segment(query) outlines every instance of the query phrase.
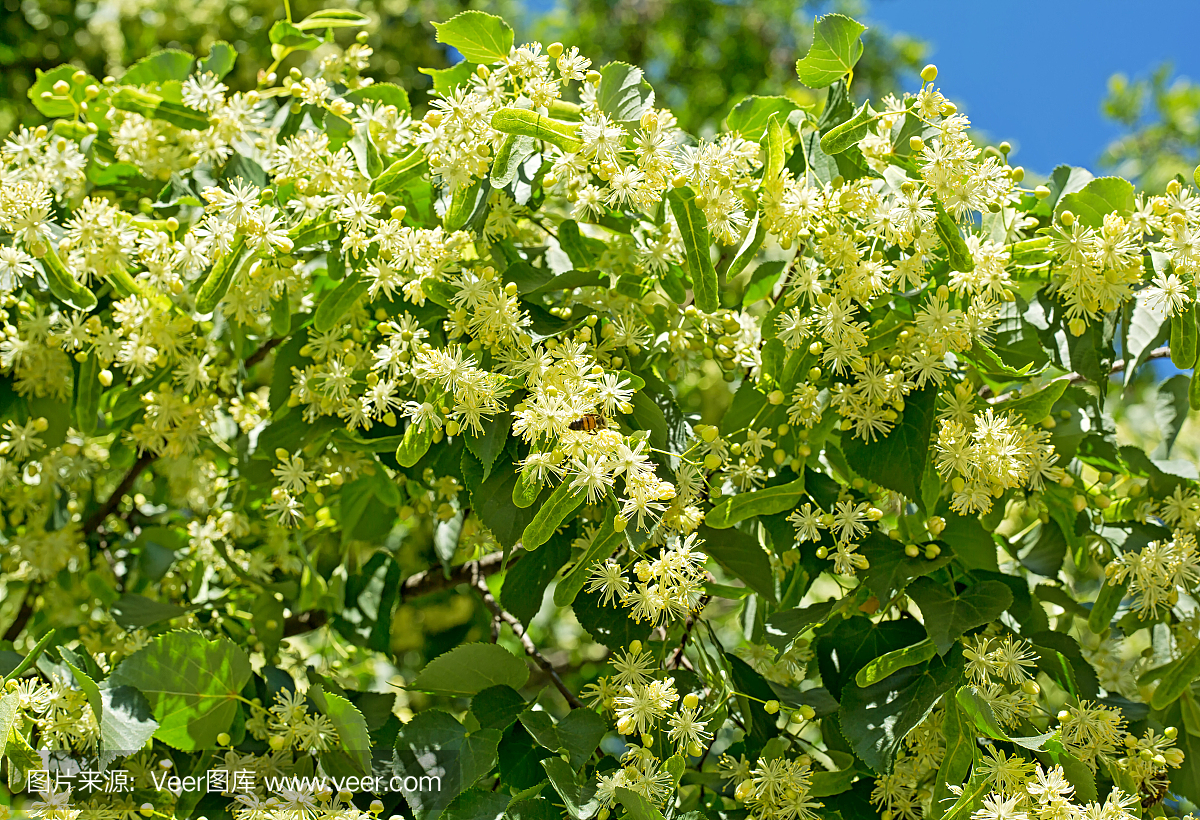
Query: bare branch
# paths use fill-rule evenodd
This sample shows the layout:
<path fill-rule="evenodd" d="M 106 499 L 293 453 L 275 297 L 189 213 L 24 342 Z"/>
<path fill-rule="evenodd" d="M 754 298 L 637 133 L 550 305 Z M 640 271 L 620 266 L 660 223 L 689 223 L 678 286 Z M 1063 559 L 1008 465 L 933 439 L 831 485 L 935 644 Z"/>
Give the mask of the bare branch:
<path fill-rule="evenodd" d="M 573 709 L 582 707 L 582 703 L 565 685 L 554 666 L 543 656 L 534 644 L 520 620 L 502 608 L 492 595 L 483 575 L 478 574 L 472 580 L 472 585 L 481 595 L 486 606 L 492 611 L 495 618 L 510 625 L 526 652 L 547 674 L 568 703 Z"/>

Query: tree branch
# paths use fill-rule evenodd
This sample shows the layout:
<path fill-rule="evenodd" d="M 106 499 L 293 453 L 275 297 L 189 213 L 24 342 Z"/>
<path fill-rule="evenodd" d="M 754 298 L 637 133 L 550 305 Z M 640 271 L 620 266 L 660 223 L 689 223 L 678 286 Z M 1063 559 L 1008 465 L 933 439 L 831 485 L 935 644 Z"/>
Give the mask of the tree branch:
<path fill-rule="evenodd" d="M 452 569 L 448 578 L 440 566 L 411 575 L 401 583 L 401 600 L 410 600 L 443 591 L 464 583 L 471 583 L 477 578 L 485 578 L 499 571 L 503 564 L 503 553 L 498 552 L 486 555 L 476 561 L 468 562 Z M 284 627 L 284 637 L 290 637 L 320 628 L 327 622 L 327 614 L 322 610 L 311 610 L 296 614 L 286 619 Z M 507 566 L 511 567 L 524 552 L 518 547 L 511 555 Z"/>
<path fill-rule="evenodd" d="M 545 671 L 572 709 L 582 708 L 583 704 L 578 699 L 565 685 L 554 666 L 543 656 L 534 644 L 521 621 L 501 607 L 492 595 L 483 575 L 477 573 L 470 583 L 481 595 L 485 604 L 493 613 L 496 620 L 509 624 L 520 641 L 527 654 Z"/>
<path fill-rule="evenodd" d="M 91 516 L 87 519 L 82 528 L 82 533 L 85 537 L 98 529 L 105 519 L 116 507 L 124 495 L 131 487 L 137 478 L 157 457 L 153 454 L 145 451 L 138 459 L 126 474 L 105 503 Z"/>

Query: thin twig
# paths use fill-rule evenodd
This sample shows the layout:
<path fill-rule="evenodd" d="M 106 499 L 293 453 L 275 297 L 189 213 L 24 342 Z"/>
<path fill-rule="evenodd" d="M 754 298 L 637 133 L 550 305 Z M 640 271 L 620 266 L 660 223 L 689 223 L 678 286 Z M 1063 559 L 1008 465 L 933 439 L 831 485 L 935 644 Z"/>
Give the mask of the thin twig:
<path fill-rule="evenodd" d="M 475 577 L 486 577 L 499 571 L 503 564 L 503 554 L 498 552 L 486 555 L 476 561 L 468 562 L 452 569 L 448 577 L 440 566 L 413 574 L 401 583 L 401 597 L 406 601 L 443 591 L 463 583 L 470 583 Z M 322 610 L 310 610 L 293 615 L 285 620 L 284 636 L 289 637 L 318 629 L 327 623 L 327 614 Z M 508 568 L 520 558 L 523 551 L 518 549 L 510 553 Z"/>
<path fill-rule="evenodd" d="M 431 594 L 468 582 L 479 576 L 485 577 L 501 570 L 503 563 L 503 553 L 495 552 L 484 556 L 476 561 L 467 562 L 451 570 L 448 577 L 440 566 L 416 573 L 405 579 L 401 587 L 402 598 L 408 599 Z M 510 554 L 507 567 L 511 567 L 520 557 L 522 551 L 518 549 Z"/>
<path fill-rule="evenodd" d="M 992 397 L 991 388 L 986 385 L 979 390 L 980 397 L 987 399 L 990 404 L 998 403 L 1015 397 L 1019 391 L 1011 391 Z M 1154 349 L 1146 355 L 1144 361 L 1170 357 L 1170 348 L 1165 346 Z M 1087 382 L 1088 378 L 1076 372 L 1070 372 L 1059 378 L 1068 378 L 1071 385 Z M 1108 376 L 1119 374 L 1125 371 L 1127 363 L 1123 360 L 1113 363 Z"/>
<path fill-rule="evenodd" d="M 261 345 L 250 357 L 245 360 L 244 367 L 248 371 L 263 359 L 276 347 L 285 341 L 287 337 L 272 338 Z"/>
<path fill-rule="evenodd" d="M 684 652 L 696 623 L 701 612 L 712 598 L 706 593 L 700 600 L 695 611 L 687 616 L 684 626 L 684 631 L 678 647 L 674 650 L 668 662 L 670 668 L 678 668 L 684 660 Z"/>
<path fill-rule="evenodd" d="M 582 708 L 582 704 L 572 692 L 565 685 L 554 666 L 538 650 L 519 619 L 502 608 L 492 595 L 483 576 L 478 574 L 472 580 L 472 584 L 481 595 L 485 604 L 492 612 L 495 618 L 509 624 L 528 655 L 545 671 L 572 709 Z"/>

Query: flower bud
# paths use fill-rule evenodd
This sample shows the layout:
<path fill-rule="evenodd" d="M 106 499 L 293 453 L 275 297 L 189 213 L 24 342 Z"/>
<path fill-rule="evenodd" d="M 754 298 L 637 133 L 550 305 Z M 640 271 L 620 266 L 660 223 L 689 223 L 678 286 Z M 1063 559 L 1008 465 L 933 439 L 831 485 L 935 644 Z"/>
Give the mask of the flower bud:
<path fill-rule="evenodd" d="M 782 403 L 784 399 L 784 394 L 781 390 L 777 389 L 767 395 L 767 402 L 772 405 L 778 405 Z"/>
<path fill-rule="evenodd" d="M 911 136 L 909 142 L 910 150 L 914 153 L 921 152 L 925 146 L 924 140 L 919 136 Z"/>
<path fill-rule="evenodd" d="M 916 558 L 920 555 L 921 551 L 920 547 L 916 544 L 907 544 L 904 549 L 906 556 L 910 558 Z"/>
<path fill-rule="evenodd" d="M 931 82 L 935 81 L 938 75 L 938 70 L 935 64 L 928 64 L 921 70 L 920 75 L 921 79 L 925 82 Z"/>
<path fill-rule="evenodd" d="M 549 45 L 547 49 L 547 54 L 553 59 L 557 59 L 563 53 L 564 47 L 561 42 L 556 42 Z"/>
<path fill-rule="evenodd" d="M 683 699 L 682 704 L 684 708 L 691 709 L 695 709 L 698 705 L 699 701 L 698 696 L 694 693 L 688 693 Z"/>
<path fill-rule="evenodd" d="M 1050 196 L 1051 192 L 1047 186 L 1043 185 L 1039 185 L 1034 190 L 1034 194 L 1037 199 L 1042 200 Z"/>

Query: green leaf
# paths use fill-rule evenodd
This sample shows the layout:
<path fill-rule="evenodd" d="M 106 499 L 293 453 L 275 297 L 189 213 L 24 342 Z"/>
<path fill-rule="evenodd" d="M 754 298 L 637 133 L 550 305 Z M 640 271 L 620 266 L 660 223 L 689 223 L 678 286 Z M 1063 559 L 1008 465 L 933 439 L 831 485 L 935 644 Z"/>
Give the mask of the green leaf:
<path fill-rule="evenodd" d="M 200 60 L 197 65 L 197 73 L 212 73 L 219 79 L 228 74 L 234 66 L 237 56 L 237 51 L 226 41 L 217 41 L 211 45 L 208 57 Z"/>
<path fill-rule="evenodd" d="M 756 756 L 763 746 L 779 734 L 775 716 L 766 714 L 762 706 L 763 702 L 777 698 L 776 694 L 766 680 L 746 662 L 731 653 L 725 653 L 724 658 L 729 667 L 730 678 L 733 690 L 738 693 L 737 701 L 746 729 L 747 751 L 751 757 Z"/>
<path fill-rule="evenodd" d="M 572 710 L 557 724 L 556 728 L 561 748 L 568 753 L 572 767 L 578 770 L 589 760 L 608 730 L 609 724 L 600 715 L 588 708 L 577 708 Z"/>
<path fill-rule="evenodd" d="M 705 523 L 713 529 L 726 529 L 749 517 L 773 514 L 795 508 L 805 492 L 804 474 L 789 483 L 771 486 L 722 498 L 705 517 Z"/>
<path fill-rule="evenodd" d="M 672 189 L 668 195 L 669 203 L 682 237 L 686 253 L 689 272 L 693 283 L 695 302 L 698 309 L 706 313 L 713 313 L 719 309 L 717 277 L 710 255 L 711 240 L 705 216 L 695 201 L 695 195 L 689 187 Z"/>
<path fill-rule="evenodd" d="M 527 704 L 522 696 L 509 685 L 497 685 L 482 690 L 472 697 L 471 710 L 482 728 L 489 728 L 503 731 L 517 720 L 518 715 L 527 708 Z"/>
<path fill-rule="evenodd" d="M 866 585 L 881 601 L 886 601 L 895 593 L 904 590 L 913 579 L 926 576 L 950 563 L 955 554 L 947 545 L 940 545 L 941 553 L 933 559 L 926 559 L 923 554 L 912 558 L 906 555 L 903 544 L 877 532 L 871 532 L 860 544 L 860 552 L 868 559 L 870 566 L 864 573 Z"/>
<path fill-rule="evenodd" d="M 958 798 L 942 817 L 942 820 L 966 820 L 971 817 L 979 806 L 982 798 L 994 789 L 992 781 L 981 767 L 973 770 L 969 780 Z"/>
<path fill-rule="evenodd" d="M 945 210 L 941 203 L 935 199 L 935 206 L 937 214 L 934 227 L 937 234 L 947 249 L 949 265 L 952 270 L 964 272 L 970 272 L 974 270 L 974 261 L 969 249 L 959 230 L 958 226 L 953 219 Z"/>
<path fill-rule="evenodd" d="M 17 691 L 9 691 L 0 697 L 0 741 L 7 743 L 8 737 L 20 714 L 19 710 L 20 696 Z"/>
<path fill-rule="evenodd" d="M 450 204 L 443 218 L 443 225 L 447 231 L 454 231 L 462 229 L 468 226 L 486 205 L 487 199 L 490 192 L 490 182 L 485 179 L 478 179 L 472 185 L 461 187 L 454 191 Z"/>
<path fill-rule="evenodd" d="M 420 177 L 428 169 L 423 150 L 419 147 L 415 147 L 390 164 L 383 172 L 372 181 L 371 188 L 372 193 L 384 193 L 390 196 L 398 196 L 409 181 Z"/>
<path fill-rule="evenodd" d="M 480 729 L 470 733 L 451 715 L 436 708 L 419 712 L 407 723 L 401 726 L 395 741 L 395 763 L 397 774 L 417 778 L 434 778 L 440 788 L 415 789 L 403 793 L 417 820 L 431 818 L 453 799 L 468 789 L 495 765 L 501 733 L 495 729 Z"/>
<path fill-rule="evenodd" d="M 574 820 L 587 820 L 595 815 L 599 807 L 599 803 L 595 796 L 596 787 L 594 778 L 588 775 L 578 776 L 567 761 L 559 757 L 550 757 L 540 761 L 553 787 L 562 800 L 567 813 Z"/>
<path fill-rule="evenodd" d="M 1000 727 L 990 706 L 973 686 L 962 686 L 957 692 L 955 697 L 958 708 L 961 709 L 968 725 L 972 726 L 978 734 L 997 740 L 1009 740 L 1008 734 Z"/>
<path fill-rule="evenodd" d="M 510 549 L 518 543 L 524 529 L 533 518 L 536 512 L 532 506 L 521 508 L 515 505 L 513 499 L 519 474 L 513 472 L 512 465 L 505 459 L 499 459 L 492 473 L 484 482 L 477 493 L 473 493 L 473 507 L 479 517 L 505 549 Z"/>
<path fill-rule="evenodd" d="M 577 136 L 579 124 L 555 120 L 526 109 L 510 108 L 502 108 L 492 116 L 491 127 L 504 133 L 526 136 L 552 144 L 566 152 L 572 152 L 578 150 L 581 144 Z"/>
<path fill-rule="evenodd" d="M 969 725 L 965 723 L 962 710 L 958 707 L 955 699 L 945 698 L 945 715 L 942 731 L 945 743 L 945 751 L 935 779 L 934 797 L 931 805 L 933 820 L 940 817 L 946 800 L 951 794 L 949 787 L 961 784 L 966 779 L 974 758 L 974 751 L 976 747 L 975 733 L 969 730 Z"/>
<path fill-rule="evenodd" d="M 941 696 L 959 680 L 964 666 L 961 651 L 942 658 L 936 657 L 926 663 L 905 668 L 869 687 L 860 687 L 851 683 L 842 689 L 838 716 L 842 731 L 858 756 L 879 774 L 890 773 L 895 755 L 907 734 L 927 717 Z"/>
<path fill-rule="evenodd" d="M 864 103 L 855 112 L 851 118 L 826 132 L 820 139 L 820 147 L 827 155 L 832 156 L 843 152 L 855 145 L 867 134 L 876 117 L 868 103 Z"/>
<path fill-rule="evenodd" d="M 245 235 L 239 235 L 225 255 L 216 262 L 198 291 L 196 301 L 196 312 L 202 314 L 212 313 L 217 305 L 227 292 L 243 260 L 246 249 Z"/>
<path fill-rule="evenodd" d="M 134 63 L 120 78 L 121 85 L 141 85 L 160 84 L 171 80 L 183 82 L 191 74 L 194 61 L 193 54 L 173 48 L 156 52 Z"/>
<path fill-rule="evenodd" d="M 701 540 L 700 549 L 713 558 L 729 573 L 742 581 L 753 590 L 772 602 L 776 600 L 775 578 L 767 552 L 756 539 L 739 530 L 733 528 L 718 530 L 702 525 L 697 531 Z"/>
<path fill-rule="evenodd" d="M 1114 584 L 1106 577 L 1088 617 L 1088 628 L 1097 635 L 1108 629 L 1113 618 L 1128 590 L 1128 579 L 1120 584 Z"/>
<path fill-rule="evenodd" d="M 752 262 L 765 240 L 766 230 L 761 222 L 760 213 L 756 211 L 734 256 L 730 258 L 724 272 L 726 279 L 731 280 L 736 277 Z M 757 268 L 751 276 L 751 284 L 756 280 Z M 743 294 L 743 304 L 750 304 L 745 301 L 747 295 Z"/>
<path fill-rule="evenodd" d="M 596 91 L 596 103 L 601 112 L 617 122 L 630 126 L 638 123 L 645 112 L 653 108 L 655 95 L 653 89 L 645 80 L 641 69 L 623 62 L 610 62 L 600 70 L 601 79 Z"/>
<path fill-rule="evenodd" d="M 499 17 L 478 10 L 467 10 L 442 23 L 434 23 L 437 41 L 450 46 L 459 51 L 467 61 L 475 63 L 493 63 L 507 58 L 513 46 L 514 36 L 512 28 Z"/>
<path fill-rule="evenodd" d="M 410 424 L 404 434 L 404 438 L 397 448 L 395 456 L 397 461 L 404 467 L 412 467 L 422 458 L 429 449 L 432 442 L 433 432 L 433 425 L 427 422 L 422 429 L 416 424 Z"/>
<path fill-rule="evenodd" d="M 522 163 L 536 152 L 534 137 L 522 135 L 508 134 L 497 153 L 493 162 L 490 178 L 493 187 L 498 189 L 507 187 L 517 176 L 518 171 Z"/>
<path fill-rule="evenodd" d="M 762 96 L 752 95 L 744 98 L 731 110 L 725 121 L 726 127 L 729 131 L 736 131 L 744 138 L 751 141 L 759 141 L 767 131 L 767 124 L 772 115 L 777 115 L 777 122 L 785 121 L 791 112 L 796 110 L 800 107 L 789 98 L 781 96 Z"/>
<path fill-rule="evenodd" d="M 365 279 L 362 270 L 354 269 L 345 276 L 335 289 L 326 293 L 318 304 L 313 317 L 313 327 L 320 333 L 329 332 L 367 293 L 371 283 Z"/>
<path fill-rule="evenodd" d="M 936 646 L 939 653 L 945 655 L 961 635 L 972 629 L 992 622 L 1011 606 L 1014 598 L 1007 586 L 997 581 L 984 581 L 957 592 L 927 577 L 922 577 L 909 585 L 906 592 L 920 608 L 927 633 Z"/>
<path fill-rule="evenodd" d="M 48 288 L 54 297 L 71 307 L 81 310 L 88 310 L 96 304 L 96 297 L 90 290 L 79 283 L 65 266 L 52 245 L 46 245 L 46 250 L 40 261 L 46 276 Z"/>
<path fill-rule="evenodd" d="M 1156 458 L 1168 459 L 1172 447 L 1188 416 L 1190 386 L 1192 381 L 1186 374 L 1177 374 L 1159 384 L 1155 396 L 1154 417 L 1156 424 L 1162 435 L 1160 442 L 1152 454 Z"/>
<path fill-rule="evenodd" d="M 345 698 L 332 692 L 325 692 L 321 685 L 310 688 L 308 695 L 316 706 L 332 723 L 338 735 L 338 750 L 346 754 L 351 762 L 357 774 L 364 775 L 371 773 L 371 742 L 366 721 L 361 712 Z M 321 755 L 327 768 L 329 751 Z"/>
<path fill-rule="evenodd" d="M 769 117 L 762 142 L 765 156 L 763 179 L 764 185 L 778 185 L 783 183 L 778 182 L 785 167 L 786 128 L 776 113 Z"/>
<path fill-rule="evenodd" d="M 545 285 L 549 286 L 562 277 L 588 270 L 594 266 L 595 260 L 594 254 L 579 229 L 578 223 L 574 220 L 566 219 L 559 223 L 557 231 L 557 238 L 561 248 L 566 253 L 572 264 L 577 270 L 562 274 L 548 281 Z"/>
<path fill-rule="evenodd" d="M 322 31 L 333 28 L 356 27 L 362 27 L 370 24 L 370 17 L 360 12 L 347 9 L 323 9 L 312 13 L 295 25 L 302 31 Z"/>
<path fill-rule="evenodd" d="M 76 427 L 87 435 L 95 432 L 98 422 L 99 403 L 103 388 L 99 381 L 99 373 L 102 368 L 96 352 L 92 351 L 80 367 L 75 391 L 74 418 Z"/>
<path fill-rule="evenodd" d="M 1162 710 L 1167 708 L 1185 692 L 1200 674 L 1200 645 L 1190 651 L 1187 655 L 1171 663 L 1154 692 L 1150 701 L 1151 708 L 1155 710 Z"/>
<path fill-rule="evenodd" d="M 1081 190 L 1063 195 L 1059 200 L 1055 208 L 1056 220 L 1060 219 L 1063 211 L 1070 210 L 1080 223 L 1096 229 L 1102 229 L 1104 216 L 1112 212 L 1127 219 L 1136 207 L 1134 185 L 1128 181 L 1117 177 L 1101 177 L 1090 180 Z"/>
<path fill-rule="evenodd" d="M 814 771 L 812 775 L 812 783 L 808 793 L 809 797 L 819 798 L 840 794 L 850 789 L 859 773 L 854 767 L 831 772 L 821 771 Z"/>
<path fill-rule="evenodd" d="M 1170 329 L 1169 342 L 1171 362 L 1181 369 L 1192 369 L 1196 363 L 1198 347 L 1197 314 L 1193 303 L 1169 319 Z"/>
<path fill-rule="evenodd" d="M 821 16 L 814 23 L 813 41 L 808 54 L 797 62 L 796 69 L 801 82 L 813 89 L 825 88 L 852 71 L 864 51 L 861 36 L 867 27 L 844 15 L 835 13 Z"/>
<path fill-rule="evenodd" d="M 431 78 L 434 92 L 448 95 L 461 86 L 468 84 L 475 71 L 476 64 L 466 60 L 446 69 L 419 68 L 418 72 Z"/>
<path fill-rule="evenodd" d="M 937 389 L 930 385 L 923 389 L 912 393 L 905 400 L 905 407 L 894 427 L 885 438 L 870 444 L 861 439 L 843 438 L 842 449 L 848 463 L 861 476 L 914 500 L 920 499 L 920 483 L 930 451 L 930 442 L 936 410 Z"/>
<path fill-rule="evenodd" d="M 769 296 L 782 275 L 785 263 L 781 261 L 766 262 L 758 266 L 753 272 L 748 286 L 743 296 L 742 305 L 746 307 Z"/>
<path fill-rule="evenodd" d="M 283 20 L 274 23 L 269 31 L 269 38 L 272 44 L 291 50 L 312 50 L 318 47 L 322 41 L 317 37 L 307 33 L 294 24 Z"/>
<path fill-rule="evenodd" d="M 583 503 L 586 494 L 583 490 L 573 491 L 569 482 L 564 481 L 558 485 L 524 530 L 522 537 L 522 544 L 526 550 L 535 550 L 547 541 L 558 527 L 564 523 L 569 515 Z"/>
<path fill-rule="evenodd" d="M 127 628 L 145 627 L 187 614 L 189 610 L 167 602 L 157 601 L 135 593 L 127 593 L 111 606 L 111 610 L 114 620 L 120 625 Z"/>
<path fill-rule="evenodd" d="M 85 90 L 89 84 L 99 84 L 98 80 L 89 74 L 83 83 L 74 83 L 73 76 L 79 69 L 75 64 L 64 64 L 45 72 L 35 67 L 36 79 L 27 92 L 28 98 L 42 115 L 49 118 L 75 118 L 77 109 L 66 98 L 54 99 L 53 86 L 60 81 L 66 82 L 70 87 L 69 95 L 77 104 L 86 101 Z M 42 93 L 52 94 L 52 98 L 42 99 Z"/>
<path fill-rule="evenodd" d="M 230 729 L 238 709 L 239 694 L 252 674 L 248 655 L 225 636 L 210 642 L 197 632 L 177 631 L 161 635 L 120 663 L 109 678 L 110 687 L 132 686 L 144 695 L 159 726 L 153 736 L 171 747 L 185 751 L 194 751 L 215 747 L 217 735 Z"/>
<path fill-rule="evenodd" d="M 614 524 L 616 512 L 614 508 L 610 507 L 607 516 L 592 538 L 591 542 L 556 586 L 553 598 L 556 606 L 564 607 L 571 605 L 588 580 L 593 567 L 611 557 L 625 540 L 625 532 L 615 530 Z"/>
<path fill-rule="evenodd" d="M 411 109 L 411 103 L 405 89 L 393 83 L 383 82 L 377 82 L 352 92 L 352 96 L 360 101 L 376 101 L 386 105 L 394 106 L 400 114 L 409 113 Z"/>
<path fill-rule="evenodd" d="M 1031 425 L 1037 424 L 1049 416 L 1055 404 L 1070 385 L 1070 378 L 1062 377 L 1052 381 L 1035 392 L 992 405 L 997 413 L 1012 412 L 1023 417 Z"/>
<path fill-rule="evenodd" d="M 508 412 L 496 414 L 492 419 L 481 421 L 483 432 L 479 436 L 469 432 L 464 437 L 466 446 L 480 461 L 484 468 L 483 479 L 489 478 L 493 466 L 504 449 L 507 442 L 512 421 L 512 417 Z"/>
<path fill-rule="evenodd" d="M 839 600 L 832 600 L 777 612 L 766 620 L 766 634 L 771 644 L 780 648 L 790 642 L 801 633 L 812 627 L 826 622 L 839 605 Z"/>
<path fill-rule="evenodd" d="M 919 664 L 929 660 L 937 654 L 937 649 L 928 638 L 916 644 L 889 652 L 871 661 L 856 673 L 855 682 L 857 686 L 865 688 L 875 684 L 901 669 Z"/>
<path fill-rule="evenodd" d="M 506 685 L 518 690 L 528 679 L 529 671 L 524 661 L 497 644 L 479 643 L 467 643 L 459 646 L 434 658 L 413 680 L 412 689 L 450 695 L 473 695 L 491 686 Z"/>
<path fill-rule="evenodd" d="M 641 794 L 624 787 L 616 787 L 616 798 L 626 810 L 626 816 L 632 820 L 664 820 L 662 813 Z"/>

